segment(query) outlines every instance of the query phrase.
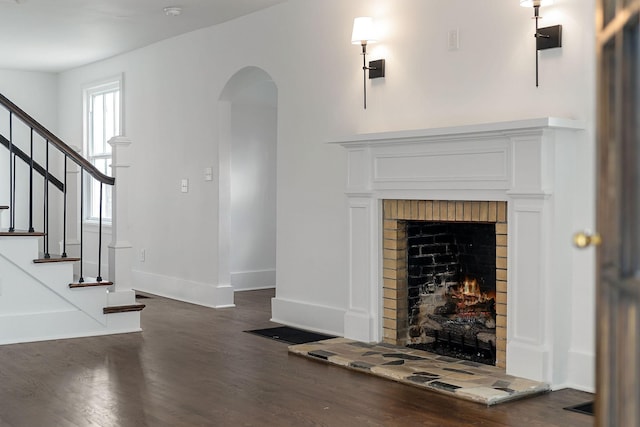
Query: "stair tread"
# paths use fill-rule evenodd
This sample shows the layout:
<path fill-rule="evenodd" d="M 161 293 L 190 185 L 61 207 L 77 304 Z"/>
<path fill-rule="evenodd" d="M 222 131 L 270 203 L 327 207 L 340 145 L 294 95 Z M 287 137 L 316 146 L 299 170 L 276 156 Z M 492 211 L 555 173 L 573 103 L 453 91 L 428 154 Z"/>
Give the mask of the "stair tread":
<path fill-rule="evenodd" d="M 71 257 L 63 257 L 59 255 L 55 255 L 51 254 L 49 258 L 44 258 L 44 256 L 33 260 L 34 263 L 48 263 L 69 262 L 74 262 L 81 261 L 81 258 Z"/>
<path fill-rule="evenodd" d="M 142 310 L 147 306 L 144 304 L 135 303 L 137 304 L 123 305 L 103 307 L 103 313 L 106 314 L 122 313 L 140 311 Z"/>
<path fill-rule="evenodd" d="M 0 230 L 0 236 L 16 236 L 20 237 L 35 236 L 40 237 L 45 235 L 45 233 L 41 232 L 31 232 L 24 230 L 16 230 L 11 232 L 7 230 Z"/>
<path fill-rule="evenodd" d="M 91 281 L 90 279 L 89 281 L 79 282 L 70 283 L 68 288 L 80 288 L 91 287 L 108 286 L 112 286 L 114 282 L 106 281 L 101 281 L 99 282 L 95 280 Z"/>

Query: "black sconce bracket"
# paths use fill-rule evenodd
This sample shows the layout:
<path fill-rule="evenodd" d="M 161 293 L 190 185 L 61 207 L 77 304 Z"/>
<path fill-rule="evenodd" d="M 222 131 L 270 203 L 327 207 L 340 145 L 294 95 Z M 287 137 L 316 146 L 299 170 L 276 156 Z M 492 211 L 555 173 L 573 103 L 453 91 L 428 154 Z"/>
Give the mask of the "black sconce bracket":
<path fill-rule="evenodd" d="M 537 29 L 536 35 L 535 33 L 537 50 L 542 50 L 562 47 L 562 25 L 554 25 L 556 26 L 551 26 Z"/>
<path fill-rule="evenodd" d="M 561 40 L 562 26 L 559 25 L 541 28 L 538 27 L 538 23 L 541 18 L 539 14 L 540 2 L 534 2 L 534 8 L 535 30 L 534 37 L 536 37 L 536 49 L 535 53 L 536 71 L 536 87 L 539 87 L 539 77 L 538 64 L 539 60 L 538 55 L 538 51 L 553 48 L 561 47 Z"/>
<path fill-rule="evenodd" d="M 377 60 L 371 61 L 370 60 L 368 69 L 369 71 L 369 79 L 381 78 L 385 77 L 385 59 L 381 59 Z"/>

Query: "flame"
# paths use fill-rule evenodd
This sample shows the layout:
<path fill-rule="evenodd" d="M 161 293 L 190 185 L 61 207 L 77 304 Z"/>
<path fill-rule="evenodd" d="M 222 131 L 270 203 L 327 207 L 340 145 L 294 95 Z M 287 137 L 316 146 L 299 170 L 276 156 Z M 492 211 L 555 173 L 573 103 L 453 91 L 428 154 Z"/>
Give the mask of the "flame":
<path fill-rule="evenodd" d="M 470 296 L 470 295 L 475 296 L 480 296 L 481 294 L 477 281 L 475 278 L 471 279 L 467 278 L 466 277 L 463 283 L 463 289 L 462 291 L 463 295 Z"/>
<path fill-rule="evenodd" d="M 460 311 L 464 311 L 465 308 L 473 306 L 479 303 L 483 303 L 492 299 L 495 299 L 495 292 L 482 292 L 478 281 L 474 278 L 465 277 L 464 281 L 460 284 L 452 288 L 452 298 L 457 301 L 456 305 Z"/>

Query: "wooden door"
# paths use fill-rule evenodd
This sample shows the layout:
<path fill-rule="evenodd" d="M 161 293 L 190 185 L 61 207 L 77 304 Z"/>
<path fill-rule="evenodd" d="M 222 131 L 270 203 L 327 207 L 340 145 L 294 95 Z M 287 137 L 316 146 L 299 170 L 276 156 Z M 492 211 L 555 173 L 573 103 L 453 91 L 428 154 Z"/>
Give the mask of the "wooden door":
<path fill-rule="evenodd" d="M 598 0 L 597 13 L 598 84 L 598 168 L 597 221 L 602 243 L 598 249 L 597 324 L 596 420 L 598 426 L 625 427 L 640 426 L 640 307 L 640 46 L 639 41 L 640 19 L 640 0 Z"/>

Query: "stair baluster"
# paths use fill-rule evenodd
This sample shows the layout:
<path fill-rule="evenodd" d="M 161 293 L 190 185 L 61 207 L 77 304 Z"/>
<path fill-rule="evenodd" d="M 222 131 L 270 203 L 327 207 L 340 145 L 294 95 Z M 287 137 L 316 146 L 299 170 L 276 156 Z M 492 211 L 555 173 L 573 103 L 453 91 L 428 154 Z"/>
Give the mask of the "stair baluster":
<path fill-rule="evenodd" d="M 10 220 L 9 228 L 8 232 L 15 232 L 15 226 L 14 221 L 15 199 L 14 188 L 15 184 L 14 169 L 13 171 L 15 161 L 13 158 L 13 113 L 9 111 L 9 169 L 9 222 Z"/>
<path fill-rule="evenodd" d="M 29 164 L 30 168 L 29 187 L 29 232 L 32 233 L 35 231 L 33 225 L 33 181 L 34 159 L 34 130 L 35 129 L 31 128 L 30 135 L 30 159 Z"/>
<path fill-rule="evenodd" d="M 103 213 L 102 209 L 103 197 L 103 185 L 104 184 L 100 183 L 99 206 L 99 226 L 98 231 L 99 235 L 98 244 L 98 262 L 97 283 L 102 281 L 101 273 L 101 269 L 102 237 L 102 225 Z"/>
<path fill-rule="evenodd" d="M 49 244 L 49 233 L 50 235 L 49 228 L 49 142 L 47 139 L 45 142 L 45 168 L 44 191 L 44 252 L 45 250 L 44 257 L 46 259 L 50 259 Z"/>
<path fill-rule="evenodd" d="M 64 160 L 64 180 L 63 203 L 63 231 L 62 235 L 63 241 L 61 258 L 67 258 L 66 245 L 67 220 L 67 169 L 68 167 L 67 162 L 69 156 L 65 155 Z"/>
<path fill-rule="evenodd" d="M 11 191 L 13 196 L 12 207 L 15 206 L 16 194 L 16 156 L 14 152 L 13 155 L 10 155 L 10 164 L 12 158 L 12 164 L 13 180 L 11 184 L 13 189 Z M 15 231 L 16 215 L 16 210 L 14 207 L 11 211 L 11 232 Z"/>
<path fill-rule="evenodd" d="M 85 168 L 81 167 L 80 172 L 80 232 L 80 267 L 80 276 L 78 282 L 83 283 L 84 282 L 83 271 L 83 245 L 84 237 L 83 239 L 84 213 L 84 169 Z"/>

